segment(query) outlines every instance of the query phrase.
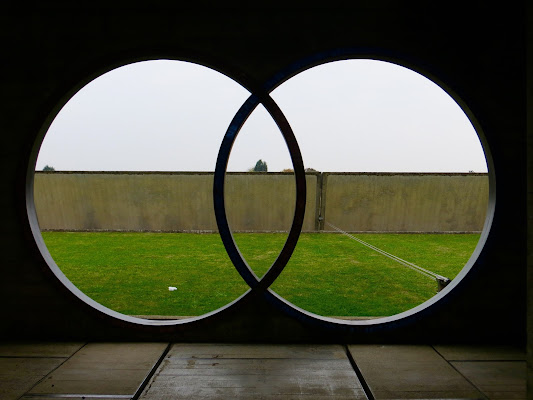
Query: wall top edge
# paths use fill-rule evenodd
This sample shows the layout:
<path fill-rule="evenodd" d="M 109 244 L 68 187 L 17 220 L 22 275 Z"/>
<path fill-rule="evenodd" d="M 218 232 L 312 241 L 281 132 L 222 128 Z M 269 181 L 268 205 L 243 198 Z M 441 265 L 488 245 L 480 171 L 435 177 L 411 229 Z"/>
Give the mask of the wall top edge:
<path fill-rule="evenodd" d="M 80 174 L 87 175 L 213 175 L 215 172 L 201 171 L 35 171 L 36 175 Z M 389 176 L 488 176 L 488 173 L 464 172 L 306 172 L 305 175 L 334 175 Z M 291 172 L 226 172 L 227 175 L 295 175 Z"/>

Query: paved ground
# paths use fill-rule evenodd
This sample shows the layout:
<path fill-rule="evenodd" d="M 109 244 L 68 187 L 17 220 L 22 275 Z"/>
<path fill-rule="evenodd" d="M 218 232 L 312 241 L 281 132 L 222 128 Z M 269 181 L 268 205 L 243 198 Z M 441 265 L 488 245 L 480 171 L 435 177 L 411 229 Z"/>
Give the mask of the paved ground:
<path fill-rule="evenodd" d="M 509 347 L 372 345 L 286 345 L 147 343 L 0 343 L 0 399 L 46 400 L 57 399 L 204 399 L 456 399 L 526 399 L 526 372 L 525 353 L 520 349 Z"/>

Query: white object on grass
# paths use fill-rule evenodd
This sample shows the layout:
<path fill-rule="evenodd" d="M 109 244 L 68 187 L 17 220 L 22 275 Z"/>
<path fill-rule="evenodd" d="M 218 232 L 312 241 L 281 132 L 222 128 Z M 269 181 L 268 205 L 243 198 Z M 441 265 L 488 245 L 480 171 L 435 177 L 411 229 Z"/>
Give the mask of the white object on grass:
<path fill-rule="evenodd" d="M 177 287 L 170 286 L 169 288 L 168 286 L 168 290 L 171 291 L 176 291 L 177 289 Z"/>

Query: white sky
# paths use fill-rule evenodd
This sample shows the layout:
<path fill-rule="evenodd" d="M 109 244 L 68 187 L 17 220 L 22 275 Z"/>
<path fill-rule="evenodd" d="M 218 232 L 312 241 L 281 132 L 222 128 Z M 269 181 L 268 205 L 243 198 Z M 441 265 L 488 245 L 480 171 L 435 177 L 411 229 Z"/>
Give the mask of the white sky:
<path fill-rule="evenodd" d="M 291 125 L 300 146 L 305 166 L 321 171 L 389 172 L 486 172 L 487 168 L 480 142 L 470 122 L 458 105 L 441 88 L 417 73 L 390 63 L 368 60 L 350 60 L 325 64 L 305 71 L 281 85 L 272 94 Z M 98 171 L 110 170 L 151 171 L 213 171 L 221 141 L 232 118 L 249 95 L 247 91 L 228 77 L 202 66 L 179 61 L 160 60 L 136 63 L 116 69 L 99 77 L 80 90 L 63 108 L 52 123 L 39 153 L 36 169 L 41 170 L 47 163 L 57 170 Z M 254 166 L 258 159 L 266 160 L 270 172 L 292 167 L 288 151 L 279 130 L 264 108 L 260 107 L 251 115 L 238 136 L 230 158 L 228 171 L 245 171 Z"/>

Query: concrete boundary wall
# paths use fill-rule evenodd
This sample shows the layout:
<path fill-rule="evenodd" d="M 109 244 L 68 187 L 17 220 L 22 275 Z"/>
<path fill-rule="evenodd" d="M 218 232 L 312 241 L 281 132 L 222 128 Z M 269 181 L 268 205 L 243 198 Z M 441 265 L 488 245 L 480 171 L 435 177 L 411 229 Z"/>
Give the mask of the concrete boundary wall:
<path fill-rule="evenodd" d="M 213 205 L 213 174 L 198 172 L 170 173 L 124 172 L 51 172 L 53 173 L 35 173 L 34 188 L 35 205 L 41 230 L 105 230 L 148 231 L 217 231 Z M 227 215 L 231 228 L 236 231 L 260 230 L 265 231 L 288 231 L 291 225 L 295 207 L 295 182 L 293 174 L 271 173 L 236 173 L 227 175 L 226 192 Z M 304 221 L 304 230 L 315 230 L 315 209 L 316 175 L 307 175 L 308 206 L 310 210 Z"/>
<path fill-rule="evenodd" d="M 488 197 L 488 178 L 485 174 L 343 173 L 307 173 L 307 204 L 303 230 L 307 232 L 332 230 L 327 221 L 347 231 L 396 232 L 450 232 L 481 231 L 485 219 Z M 217 231 L 212 199 L 213 173 L 200 172 L 36 172 L 34 183 L 35 204 L 41 230 L 60 230 L 83 231 L 89 230 L 144 231 Z M 226 184 L 226 199 L 228 220 L 233 231 L 287 231 L 291 225 L 295 201 L 295 181 L 292 173 L 229 173 Z"/>
<path fill-rule="evenodd" d="M 447 232 L 481 231 L 485 220 L 488 202 L 488 176 L 484 174 L 406 174 L 378 173 L 371 174 L 337 173 L 322 173 L 322 204 L 321 211 L 322 221 L 321 230 L 332 230 L 327 221 L 342 229 L 348 231 Z"/>

